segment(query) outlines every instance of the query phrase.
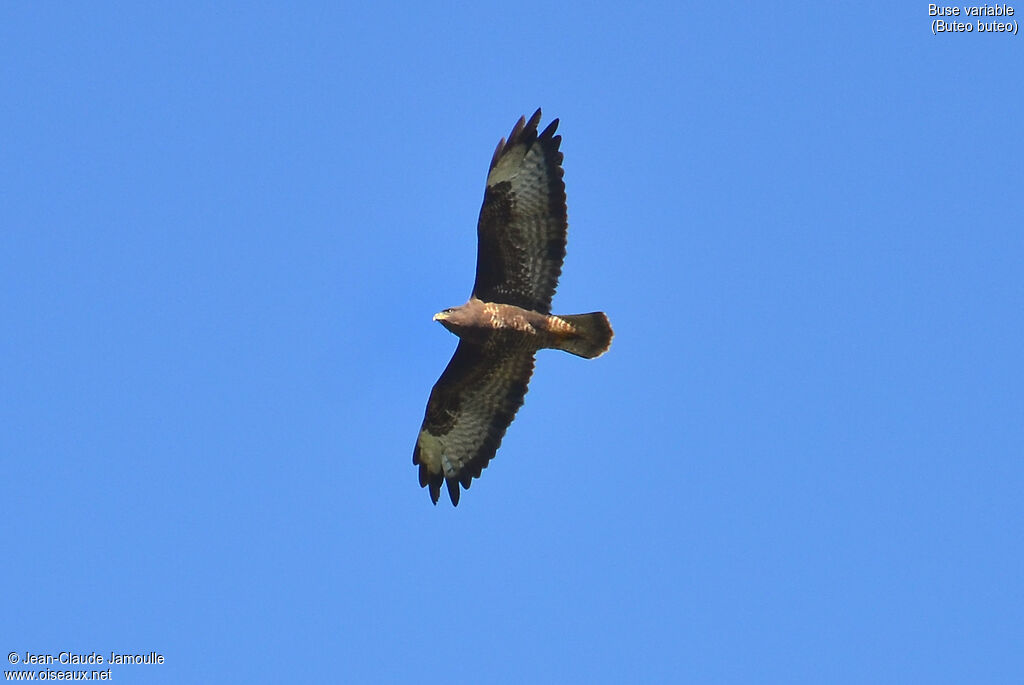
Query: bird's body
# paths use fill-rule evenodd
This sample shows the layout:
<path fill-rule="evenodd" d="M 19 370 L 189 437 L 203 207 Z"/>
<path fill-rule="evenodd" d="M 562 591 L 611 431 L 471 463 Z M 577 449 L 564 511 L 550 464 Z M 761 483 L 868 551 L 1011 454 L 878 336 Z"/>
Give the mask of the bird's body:
<path fill-rule="evenodd" d="M 515 346 L 535 351 L 546 348 L 560 349 L 589 358 L 598 355 L 594 353 L 588 354 L 578 351 L 585 348 L 588 352 L 600 352 L 579 346 L 589 340 L 588 335 L 590 331 L 578 317 L 592 317 L 599 327 L 601 314 L 559 316 L 551 314 L 545 314 L 508 304 L 485 302 L 472 297 L 465 305 L 440 312 L 434 318 L 461 339 L 478 344 L 485 344 L 490 336 L 500 335 Z"/>
<path fill-rule="evenodd" d="M 550 313 L 550 304 L 561 270 L 567 235 L 566 204 L 556 119 L 540 134 L 536 133 L 541 114 L 539 109 L 528 122 L 521 118 L 507 140 L 501 140 L 492 160 L 478 226 L 477 273 L 472 295 L 466 304 L 439 312 L 434 318 L 461 339 L 455 353 L 432 390 L 412 459 L 419 467 L 419 479 L 436 505 L 444 481 L 453 504 L 458 505 L 461 486 L 468 489 L 495 453 L 509 424 L 524 400 L 537 351 L 544 348 L 560 349 L 585 358 L 597 357 L 609 349 L 613 335 L 607 316 L 601 312 L 558 316 Z"/>

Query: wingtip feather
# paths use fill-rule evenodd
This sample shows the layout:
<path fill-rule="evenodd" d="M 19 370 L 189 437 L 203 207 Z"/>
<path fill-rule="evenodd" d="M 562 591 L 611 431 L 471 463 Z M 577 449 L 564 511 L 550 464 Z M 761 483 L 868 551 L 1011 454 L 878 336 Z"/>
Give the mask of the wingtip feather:
<path fill-rule="evenodd" d="M 506 144 L 506 140 L 503 136 L 499 142 L 492 156 L 492 159 L 490 165 L 490 169 L 493 169 L 497 163 L 503 151 Z"/>
<path fill-rule="evenodd" d="M 557 129 L 560 120 L 558 118 L 554 118 L 548 125 L 539 136 L 540 139 L 552 138 L 554 141 L 555 137 L 554 134 Z M 557 137 L 558 142 L 560 142 L 560 136 Z"/>
<path fill-rule="evenodd" d="M 511 145 L 518 139 L 526 126 L 526 120 L 525 116 L 521 116 L 513 128 L 508 137 L 508 144 Z"/>
<path fill-rule="evenodd" d="M 528 121 L 526 126 L 526 130 L 535 132 L 540 121 L 542 115 L 541 108 L 538 108 Z"/>
<path fill-rule="evenodd" d="M 557 118 L 551 121 L 539 136 L 537 132 L 542 115 L 542 111 L 539 107 L 528 121 L 525 116 L 520 117 L 512 129 L 508 137 L 500 140 L 492 156 L 490 167 L 492 171 L 497 164 L 502 154 L 517 144 L 530 144 L 536 139 L 546 140 L 550 139 L 553 144 L 553 151 L 557 152 L 562 136 L 555 135 L 559 122 Z M 556 159 L 556 165 L 561 163 L 561 158 Z"/>
<path fill-rule="evenodd" d="M 453 506 L 458 506 L 460 495 L 459 483 L 457 479 L 446 479 L 447 490 Z"/>

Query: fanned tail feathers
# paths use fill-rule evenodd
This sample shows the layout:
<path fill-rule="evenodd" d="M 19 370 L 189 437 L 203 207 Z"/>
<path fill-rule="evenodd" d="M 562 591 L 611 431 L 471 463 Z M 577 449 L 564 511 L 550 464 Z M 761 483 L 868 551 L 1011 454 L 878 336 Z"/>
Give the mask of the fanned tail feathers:
<path fill-rule="evenodd" d="M 583 314 L 569 315 L 562 315 L 558 317 L 572 326 L 575 332 L 559 340 L 557 348 L 588 359 L 597 357 L 605 353 L 610 347 L 614 334 L 607 316 L 602 311 Z"/>

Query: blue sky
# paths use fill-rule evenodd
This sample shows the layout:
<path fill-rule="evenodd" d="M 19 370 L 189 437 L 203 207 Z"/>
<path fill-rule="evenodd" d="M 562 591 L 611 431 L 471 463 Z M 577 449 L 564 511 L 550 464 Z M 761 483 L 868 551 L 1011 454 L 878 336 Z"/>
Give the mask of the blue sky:
<path fill-rule="evenodd" d="M 1018 683 L 1024 680 L 1022 306 L 1022 39 L 1011 35 L 932 35 L 926 3 L 779 3 L 383 4 L 5 3 L 0 14 L 0 444 L 5 598 L 0 647 L 20 653 L 163 653 L 165 665 L 111 667 L 117 682 L 373 682 Z M 617 333 L 610 353 L 594 362 L 542 351 L 526 402 L 493 462 L 457 507 L 431 505 L 410 458 L 429 391 L 457 343 L 431 316 L 469 296 L 486 166 L 497 140 L 535 107 L 560 120 L 571 227 L 556 312 L 607 310 Z"/>

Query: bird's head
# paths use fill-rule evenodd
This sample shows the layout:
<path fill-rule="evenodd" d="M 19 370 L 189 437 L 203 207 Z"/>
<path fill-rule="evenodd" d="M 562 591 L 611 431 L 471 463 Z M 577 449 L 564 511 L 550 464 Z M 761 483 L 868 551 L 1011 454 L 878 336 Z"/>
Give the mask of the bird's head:
<path fill-rule="evenodd" d="M 456 328 L 458 327 L 458 318 L 457 308 L 448 308 L 434 315 L 433 320 L 441 323 L 445 328 L 454 333 Z"/>
<path fill-rule="evenodd" d="M 461 338 L 467 335 L 474 327 L 474 311 L 472 307 L 468 305 L 463 305 L 459 307 L 448 308 L 434 315 L 433 319 L 439 322 L 447 329 Z"/>

